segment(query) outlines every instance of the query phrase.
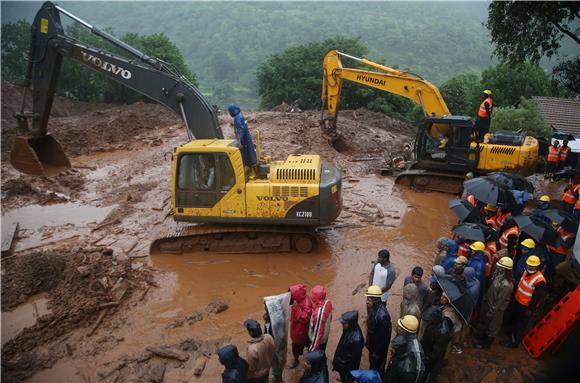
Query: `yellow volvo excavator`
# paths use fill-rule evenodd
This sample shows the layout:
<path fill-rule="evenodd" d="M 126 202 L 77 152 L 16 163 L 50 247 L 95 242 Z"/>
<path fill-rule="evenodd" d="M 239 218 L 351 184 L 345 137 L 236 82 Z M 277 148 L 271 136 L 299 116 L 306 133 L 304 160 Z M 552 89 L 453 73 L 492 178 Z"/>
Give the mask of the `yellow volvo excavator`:
<path fill-rule="evenodd" d="M 396 179 L 397 183 L 418 189 L 442 191 L 454 193 L 459 192 L 467 172 L 482 173 L 497 171 L 517 172 L 524 175 L 532 174 L 535 169 L 538 157 L 538 143 L 535 138 L 509 131 L 500 131 L 487 135 L 483 143 L 477 141 L 472 121 L 470 117 L 452 115 L 438 89 L 431 83 L 416 75 L 385 66 L 368 60 L 355 57 L 332 49 L 326 54 L 323 63 L 322 109 L 323 117 L 321 122 L 324 128 L 328 129 L 332 138 L 337 139 L 337 122 L 343 81 L 347 80 L 405 97 L 420 105 L 425 116 L 419 125 L 414 147 L 415 161 L 411 169 L 400 174 Z M 350 59 L 375 70 L 342 67 L 341 58 Z"/>
<path fill-rule="evenodd" d="M 27 135 L 18 138 L 11 153 L 11 163 L 17 170 L 28 174 L 46 176 L 54 175 L 72 166 L 58 141 L 47 132 L 47 125 L 63 57 L 72 59 L 104 76 L 114 80 L 170 108 L 183 119 L 190 140 L 173 151 L 171 167 L 172 203 L 170 212 L 175 220 L 202 224 L 184 226 L 156 240 L 151 246 L 153 251 L 180 253 L 191 250 L 206 250 L 218 252 L 269 252 L 293 250 L 306 253 L 317 247 L 317 239 L 313 228 L 330 224 L 339 215 L 342 205 L 340 172 L 335 166 L 322 160 L 319 155 L 304 155 L 290 156 L 284 161 L 262 161 L 252 169 L 244 164 L 238 140 L 224 139 L 215 110 L 197 89 L 170 64 L 149 56 L 82 20 L 54 3 L 46 2 L 38 12 L 33 23 L 27 81 L 32 88 L 33 112 L 22 111 L 16 116 L 21 130 L 27 131 Z M 123 50 L 131 56 L 130 60 L 82 44 L 65 35 L 60 18 L 62 13 Z"/>

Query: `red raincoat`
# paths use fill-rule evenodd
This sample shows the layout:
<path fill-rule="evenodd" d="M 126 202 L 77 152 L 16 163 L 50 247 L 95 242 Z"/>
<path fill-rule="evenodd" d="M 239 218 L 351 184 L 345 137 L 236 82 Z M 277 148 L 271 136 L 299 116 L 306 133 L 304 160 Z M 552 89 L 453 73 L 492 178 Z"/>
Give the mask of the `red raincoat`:
<path fill-rule="evenodd" d="M 291 298 L 295 303 L 291 306 L 290 329 L 290 335 L 292 343 L 304 345 L 308 343 L 308 331 L 312 310 L 312 305 L 310 299 L 307 295 L 307 287 L 303 284 L 290 286 Z"/>
<path fill-rule="evenodd" d="M 332 302 L 326 299 L 326 291 L 324 287 L 317 285 L 312 288 L 310 294 L 313 306 L 312 311 L 312 315 L 310 323 L 309 336 L 311 344 L 310 343 L 309 352 L 317 351 L 322 344 L 326 344 L 327 342 L 330 331 L 330 325 L 332 318 Z"/>

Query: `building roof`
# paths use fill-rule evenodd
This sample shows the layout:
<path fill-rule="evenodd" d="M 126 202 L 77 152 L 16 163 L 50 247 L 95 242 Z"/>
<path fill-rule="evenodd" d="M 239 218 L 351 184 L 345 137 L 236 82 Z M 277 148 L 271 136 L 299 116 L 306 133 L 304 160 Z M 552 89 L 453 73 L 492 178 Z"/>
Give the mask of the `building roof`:
<path fill-rule="evenodd" d="M 531 98 L 539 105 L 542 114 L 547 125 L 552 127 L 556 131 L 580 137 L 580 100 L 567 99 L 550 97 L 539 97 L 535 96 Z"/>

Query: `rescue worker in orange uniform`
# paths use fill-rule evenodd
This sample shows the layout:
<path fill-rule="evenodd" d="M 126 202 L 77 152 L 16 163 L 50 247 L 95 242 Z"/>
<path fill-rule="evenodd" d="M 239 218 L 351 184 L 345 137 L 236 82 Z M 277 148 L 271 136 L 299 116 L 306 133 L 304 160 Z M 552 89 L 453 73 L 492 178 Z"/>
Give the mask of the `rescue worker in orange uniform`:
<path fill-rule="evenodd" d="M 571 150 L 568 146 L 568 140 L 565 139 L 559 151 L 558 165 L 558 169 L 560 170 L 566 166 L 568 161 L 569 155 Z"/>
<path fill-rule="evenodd" d="M 508 210 L 503 208 L 501 208 L 497 210 L 497 224 L 499 228 L 498 231 L 501 232 L 505 230 L 504 224 L 505 225 L 508 218 L 512 216 L 511 211 Z"/>
<path fill-rule="evenodd" d="M 545 179 L 547 178 L 550 182 L 554 182 L 554 173 L 557 171 L 559 158 L 560 154 L 559 149 L 559 144 L 558 140 L 554 140 L 550 146 L 549 145 L 548 152 L 546 170 Z"/>
<path fill-rule="evenodd" d="M 546 278 L 551 279 L 557 265 L 561 263 L 565 260 L 569 250 L 572 248 L 575 242 L 575 238 L 576 234 L 568 231 L 561 226 L 558 227 L 558 224 L 554 222 L 552 226 L 557 227 L 557 231 L 560 237 L 559 247 L 556 247 L 551 245 L 547 245 L 549 253 L 549 261 L 546 270 Z"/>
<path fill-rule="evenodd" d="M 514 298 L 515 302 L 516 318 L 515 327 L 512 333 L 511 339 L 502 343 L 503 346 L 513 348 L 518 347 L 527 329 L 532 312 L 537 309 L 546 289 L 546 280 L 544 276 L 539 270 L 541 263 L 539 257 L 535 256 L 530 256 L 526 262 L 526 270 L 518 283 Z"/>
<path fill-rule="evenodd" d="M 488 204 L 483 209 L 485 217 L 484 216 L 485 222 L 485 223 L 498 232 L 501 228 L 498 223 L 497 210 L 497 209 L 494 205 Z"/>
<path fill-rule="evenodd" d="M 574 176 L 569 183 L 565 189 L 563 195 L 561 199 L 562 203 L 561 205 L 563 210 L 568 213 L 572 214 L 575 208 L 579 198 L 580 186 L 580 177 Z"/>
<path fill-rule="evenodd" d="M 478 135 L 479 142 L 483 142 L 485 134 L 489 133 L 491 122 L 491 117 L 493 109 L 492 94 L 492 90 L 484 90 L 482 93 L 482 101 L 480 105 L 475 123 L 475 129 Z"/>
<path fill-rule="evenodd" d="M 505 227 L 506 227 L 501 236 L 499 240 L 500 244 L 501 250 L 507 249 L 507 256 L 513 259 L 515 255 L 516 248 L 519 240 L 519 236 L 521 232 L 515 221 L 511 216 L 506 220 Z"/>

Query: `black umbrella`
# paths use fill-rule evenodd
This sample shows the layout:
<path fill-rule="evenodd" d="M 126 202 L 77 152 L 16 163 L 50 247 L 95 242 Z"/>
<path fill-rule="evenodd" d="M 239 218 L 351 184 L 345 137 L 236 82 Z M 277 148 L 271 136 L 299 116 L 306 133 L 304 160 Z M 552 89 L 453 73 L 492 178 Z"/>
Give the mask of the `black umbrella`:
<path fill-rule="evenodd" d="M 437 282 L 447 297 L 450 303 L 466 323 L 468 323 L 473 311 L 475 304 L 473 300 L 466 289 L 461 289 L 459 285 L 448 275 L 437 276 Z"/>
<path fill-rule="evenodd" d="M 549 224 L 535 217 L 532 217 L 525 215 L 514 217 L 515 222 L 522 231 L 526 233 L 534 239 L 539 242 L 554 246 L 558 246 L 559 240 L 559 236 L 556 230 Z"/>
<path fill-rule="evenodd" d="M 496 182 L 500 185 L 513 190 L 519 190 L 521 191 L 526 190 L 530 193 L 533 193 L 534 189 L 533 184 L 528 180 L 524 177 L 517 174 L 500 172 L 494 172 L 490 173 L 486 176 Z"/>
<path fill-rule="evenodd" d="M 478 209 L 471 205 L 468 201 L 460 199 L 454 199 L 449 201 L 449 206 L 453 213 L 458 217 L 461 222 L 465 222 L 480 223 L 484 221 Z"/>
<path fill-rule="evenodd" d="M 481 177 L 469 180 L 464 182 L 464 190 L 468 193 L 472 195 L 478 200 L 485 203 L 493 205 L 497 207 L 512 208 L 516 206 L 515 200 L 511 190 L 490 178 L 484 177 Z"/>
<path fill-rule="evenodd" d="M 544 215 L 548 218 L 553 222 L 557 222 L 560 225 L 567 231 L 575 233 L 578 229 L 578 220 L 572 215 L 568 213 L 563 211 L 559 211 L 555 209 L 551 209 L 545 211 Z"/>
<path fill-rule="evenodd" d="M 498 233 L 487 225 L 479 223 L 461 223 L 463 224 L 456 225 L 452 228 L 453 233 L 464 239 L 475 241 L 489 242 L 498 240 Z"/>

